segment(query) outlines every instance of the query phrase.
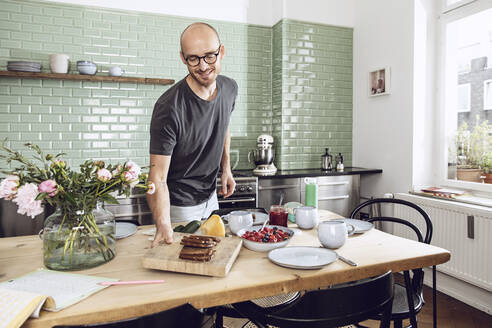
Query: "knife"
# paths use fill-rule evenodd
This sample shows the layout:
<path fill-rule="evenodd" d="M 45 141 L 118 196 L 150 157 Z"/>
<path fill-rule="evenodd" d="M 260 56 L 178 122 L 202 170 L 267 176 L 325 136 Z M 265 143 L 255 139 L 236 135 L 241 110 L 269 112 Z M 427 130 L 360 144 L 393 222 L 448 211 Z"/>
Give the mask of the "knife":
<path fill-rule="evenodd" d="M 338 258 L 339 259 L 347 264 L 351 265 L 352 266 L 358 266 L 358 264 L 342 256 L 335 252 L 337 254 Z M 320 246 L 320 248 L 325 248 L 324 246 Z"/>
<path fill-rule="evenodd" d="M 358 264 L 340 255 L 338 255 L 338 258 L 342 261 L 352 266 L 357 266 Z"/>

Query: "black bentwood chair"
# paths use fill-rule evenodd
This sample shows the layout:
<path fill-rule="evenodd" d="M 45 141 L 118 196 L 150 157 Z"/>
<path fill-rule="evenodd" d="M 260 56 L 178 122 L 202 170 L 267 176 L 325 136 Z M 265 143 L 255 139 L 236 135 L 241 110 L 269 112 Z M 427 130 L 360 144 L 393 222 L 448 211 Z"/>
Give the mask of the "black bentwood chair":
<path fill-rule="evenodd" d="M 202 320 L 204 316 L 203 314 L 188 303 L 171 309 L 169 309 L 158 313 L 120 321 L 96 324 L 80 325 L 63 325 L 55 326 L 52 328 L 162 328 L 201 327 Z"/>
<path fill-rule="evenodd" d="M 278 311 L 267 313 L 263 313 L 262 308 L 249 301 L 232 304 L 233 307 L 259 327 L 263 328 L 271 325 L 283 328 L 297 328 L 338 327 L 363 321 L 378 313 L 383 313 L 383 319 L 379 326 L 388 328 L 390 324 L 390 315 L 393 297 L 393 277 L 390 271 L 380 276 L 338 285 L 325 289 L 308 291 L 289 306 L 285 307 Z"/>
<path fill-rule="evenodd" d="M 280 310 L 284 307 L 289 306 L 293 302 L 298 299 L 301 293 L 299 292 L 290 292 L 292 293 L 281 294 L 273 296 L 265 297 L 251 300 L 251 302 L 255 304 L 260 307 L 263 313 L 268 313 Z M 223 328 L 223 317 L 238 318 L 244 318 L 244 316 L 240 313 L 230 304 L 226 304 L 209 310 L 215 311 L 216 318 L 214 328 Z"/>
<path fill-rule="evenodd" d="M 404 276 L 405 284 L 395 283 L 395 292 L 391 317 L 395 328 L 401 328 L 403 319 L 410 319 L 411 327 L 417 328 L 417 320 L 416 315 L 421 309 L 424 304 L 423 293 L 423 288 L 424 272 L 422 268 L 411 270 L 413 275 L 410 279 L 410 271 L 404 271 Z M 433 228 L 430 218 L 422 208 L 415 204 L 405 200 L 389 198 L 372 199 L 361 204 L 354 209 L 351 214 L 351 219 L 356 219 L 361 209 L 374 204 L 396 204 L 412 208 L 417 211 L 420 215 L 416 216 L 420 219 L 423 218 L 426 230 L 424 238 L 418 227 L 409 221 L 400 218 L 392 217 L 384 217 L 378 216 L 367 219 L 370 222 L 392 222 L 404 225 L 412 229 L 415 233 L 419 242 L 430 244 L 432 236 Z M 436 266 L 433 266 L 433 317 L 434 327 L 437 327 L 436 318 Z M 373 319 L 378 319 L 382 316 L 377 316 Z"/>

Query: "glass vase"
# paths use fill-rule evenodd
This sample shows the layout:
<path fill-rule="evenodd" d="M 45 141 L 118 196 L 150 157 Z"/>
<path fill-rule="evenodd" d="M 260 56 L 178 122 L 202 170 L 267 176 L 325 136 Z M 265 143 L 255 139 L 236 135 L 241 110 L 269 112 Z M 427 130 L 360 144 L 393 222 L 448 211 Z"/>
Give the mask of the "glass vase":
<path fill-rule="evenodd" d="M 105 209 L 98 203 L 96 208 L 86 213 L 84 211 L 64 212 L 58 208 L 53 214 L 46 218 L 43 230 L 43 240 L 44 264 L 47 268 L 55 270 L 81 270 L 97 266 L 107 262 L 114 258 L 115 254 L 115 224 L 114 215 Z"/>

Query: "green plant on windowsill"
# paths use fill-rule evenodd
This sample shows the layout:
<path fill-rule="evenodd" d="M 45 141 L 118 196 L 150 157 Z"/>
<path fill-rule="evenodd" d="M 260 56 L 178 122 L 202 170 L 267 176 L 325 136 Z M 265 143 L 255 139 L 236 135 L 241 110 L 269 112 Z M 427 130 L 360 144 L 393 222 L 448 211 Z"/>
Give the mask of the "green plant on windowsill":
<path fill-rule="evenodd" d="M 490 151 L 488 151 L 483 157 L 482 159 L 481 166 L 484 172 L 484 182 L 487 183 L 492 183 L 492 152 Z"/>
<path fill-rule="evenodd" d="M 490 127 L 486 120 L 479 124 L 479 118 L 477 115 L 477 123 L 470 132 L 467 122 L 462 123 L 458 129 L 456 138 L 457 160 L 458 167 L 465 168 L 479 168 L 482 162 L 482 159 L 484 155 L 488 150 L 490 144 L 492 144 L 492 140 L 489 135 Z"/>
<path fill-rule="evenodd" d="M 457 169 L 457 179 L 474 182 L 481 182 L 481 175 L 484 155 L 489 151 L 489 145 L 492 145 L 492 139 L 489 134 L 490 128 L 487 120 L 481 122 L 478 114 L 476 118 L 476 123 L 473 129 L 469 129 L 468 124 L 465 122 L 461 124 L 457 131 L 456 139 Z"/>

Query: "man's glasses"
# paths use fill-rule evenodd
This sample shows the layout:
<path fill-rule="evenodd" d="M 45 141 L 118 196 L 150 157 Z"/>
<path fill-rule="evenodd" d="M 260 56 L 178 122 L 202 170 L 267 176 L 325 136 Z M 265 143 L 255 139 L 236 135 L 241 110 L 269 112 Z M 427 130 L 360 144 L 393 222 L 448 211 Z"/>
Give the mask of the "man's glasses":
<path fill-rule="evenodd" d="M 186 61 L 188 65 L 194 67 L 199 65 L 201 59 L 203 59 L 205 63 L 209 64 L 213 64 L 217 61 L 217 57 L 220 52 L 220 48 L 221 46 L 220 45 L 216 53 L 207 54 L 203 56 L 197 56 L 193 55 L 186 57 L 185 58 L 185 62 Z"/>

